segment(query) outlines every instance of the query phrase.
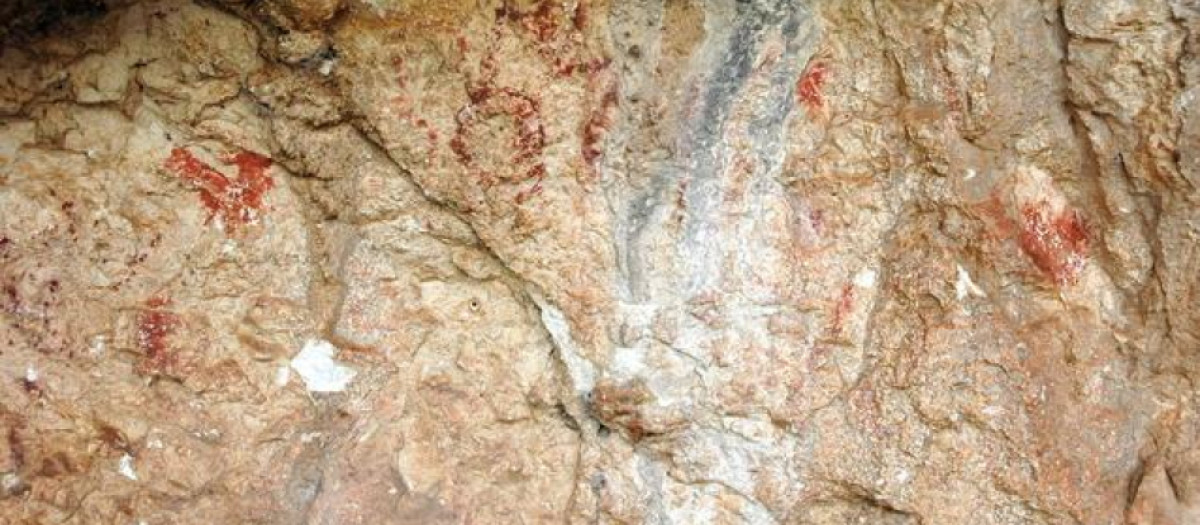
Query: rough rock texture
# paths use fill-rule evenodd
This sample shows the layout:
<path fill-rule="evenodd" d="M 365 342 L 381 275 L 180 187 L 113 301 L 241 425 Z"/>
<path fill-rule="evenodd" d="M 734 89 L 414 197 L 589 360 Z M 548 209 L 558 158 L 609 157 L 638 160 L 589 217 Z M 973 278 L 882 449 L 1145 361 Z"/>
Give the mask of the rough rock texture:
<path fill-rule="evenodd" d="M 4 3 L 0 80 L 0 523 L 212 523 L 415 524 L 419 523 L 1200 524 L 1200 359 L 1200 3 L 1193 0 L 257 0 L 74 0 Z"/>

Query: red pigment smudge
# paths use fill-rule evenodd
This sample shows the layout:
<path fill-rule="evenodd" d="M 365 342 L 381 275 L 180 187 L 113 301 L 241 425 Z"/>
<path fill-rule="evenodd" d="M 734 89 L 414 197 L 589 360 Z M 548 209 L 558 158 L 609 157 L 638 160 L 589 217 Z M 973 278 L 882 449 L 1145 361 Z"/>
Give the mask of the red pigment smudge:
<path fill-rule="evenodd" d="M 825 230 L 825 224 L 823 211 L 816 209 L 811 209 L 808 214 L 810 225 L 817 236 L 823 235 Z"/>
<path fill-rule="evenodd" d="M 810 65 L 806 71 L 802 74 L 796 85 L 796 92 L 799 99 L 811 109 L 819 108 L 823 106 L 823 97 L 821 90 L 826 82 L 829 71 L 828 66 L 823 62 L 818 61 Z"/>
<path fill-rule="evenodd" d="M 574 26 L 576 30 L 583 30 L 587 25 L 589 18 L 587 0 L 578 0 L 572 20 Z"/>
<path fill-rule="evenodd" d="M 1012 238 L 1015 234 L 1018 227 L 1015 221 L 1011 218 L 1006 206 L 997 192 L 993 191 L 986 200 L 978 206 L 979 213 L 989 225 L 989 229 L 983 233 L 986 238 L 994 240 L 1000 240 Z"/>
<path fill-rule="evenodd" d="M 451 149 L 462 164 L 469 164 L 473 161 L 473 157 L 467 147 L 465 140 L 461 134 L 456 133 L 456 135 L 451 139 L 450 144 Z"/>
<path fill-rule="evenodd" d="M 175 366 L 175 358 L 168 345 L 168 340 L 180 323 L 180 319 L 174 314 L 162 309 L 170 303 L 168 299 L 156 297 L 148 300 L 146 304 L 148 309 L 142 312 L 138 318 L 137 341 L 138 347 L 142 353 L 142 357 L 136 368 L 137 373 L 161 375 Z"/>
<path fill-rule="evenodd" d="M 1053 216 L 1047 203 L 1043 201 L 1035 205 L 1027 205 L 1022 208 L 1023 225 L 1018 239 L 1020 247 L 1040 270 L 1060 285 L 1073 284 L 1084 267 L 1090 239 L 1085 222 L 1077 211 L 1065 210 Z"/>
<path fill-rule="evenodd" d="M 584 126 L 582 133 L 581 153 L 586 163 L 590 166 L 600 157 L 603 151 L 599 144 L 603 138 L 612 122 L 612 110 L 618 105 L 617 90 L 614 84 L 604 95 L 598 109 L 594 111 Z"/>
<path fill-rule="evenodd" d="M 19 423 L 11 426 L 7 434 L 7 442 L 13 464 L 19 469 L 25 465 L 25 447 L 19 433 L 20 429 L 23 425 Z"/>
<path fill-rule="evenodd" d="M 554 56 L 553 61 L 555 75 L 560 78 L 564 78 L 569 77 L 577 72 L 582 72 L 590 75 L 594 75 L 607 68 L 611 65 L 611 58 L 595 58 L 588 60 L 573 60 L 566 59 L 560 56 Z"/>
<path fill-rule="evenodd" d="M 594 72 L 607 67 L 609 61 L 605 59 L 587 60 L 579 55 L 584 50 L 580 43 L 582 39 L 581 31 L 588 22 L 588 13 L 586 2 L 579 2 L 572 13 L 566 14 L 560 2 L 540 0 L 531 7 L 523 10 L 515 6 L 513 1 L 507 0 L 496 10 L 496 31 L 492 37 L 500 38 L 500 29 L 506 25 L 515 25 L 519 29 L 532 34 L 537 52 L 552 65 L 556 76 L 567 77 L 579 72 Z M 494 78 L 496 73 L 494 50 L 486 56 L 481 64 L 481 71 L 484 78 Z"/>
<path fill-rule="evenodd" d="M 13 284 L 6 284 L 4 290 L 6 301 L 4 302 L 2 310 L 10 314 L 15 314 L 21 310 L 21 301 L 16 286 Z"/>
<path fill-rule="evenodd" d="M 209 211 L 208 222 L 212 221 L 214 217 L 219 217 L 224 225 L 232 231 L 253 222 L 262 208 L 264 195 L 275 184 L 267 172 L 272 164 L 271 160 L 255 153 L 243 151 L 224 160 L 226 164 L 236 165 L 239 178 L 232 180 L 198 159 L 184 148 L 175 148 L 164 164 L 165 168 L 174 173 L 199 190 L 201 202 Z"/>
<path fill-rule="evenodd" d="M 832 333 L 836 336 L 841 334 L 844 322 L 850 313 L 853 306 L 854 291 L 852 285 L 848 283 L 843 286 L 841 291 L 839 300 L 835 309 L 832 329 Z"/>
<path fill-rule="evenodd" d="M 522 204 L 530 198 L 541 193 L 543 189 L 542 184 L 545 176 L 538 176 L 535 180 L 534 184 L 529 188 L 518 193 L 516 199 L 517 205 Z"/>
<path fill-rule="evenodd" d="M 456 132 L 449 145 L 460 163 L 469 168 L 475 168 L 474 157 L 469 147 L 470 140 L 476 132 L 476 127 L 489 118 L 506 115 L 513 119 L 517 131 L 511 141 L 512 155 L 509 162 L 517 167 L 529 164 L 540 156 L 545 146 L 545 132 L 540 117 L 540 106 L 537 100 L 512 88 L 494 88 L 484 85 L 467 91 L 471 106 L 459 112 L 456 118 Z M 545 169 L 542 163 L 538 162 L 524 171 L 523 180 L 544 177 Z M 478 175 L 484 178 L 487 184 L 491 177 L 480 170 L 476 170 Z"/>
<path fill-rule="evenodd" d="M 560 9 L 555 3 L 548 0 L 540 0 L 534 9 L 527 11 L 522 11 L 515 7 L 510 1 L 505 1 L 503 5 L 496 10 L 497 19 L 507 19 L 511 22 L 517 23 L 528 31 L 534 34 L 538 41 L 546 42 L 552 39 L 558 31 L 558 13 Z"/>
<path fill-rule="evenodd" d="M 41 396 L 42 390 L 40 383 L 36 380 L 31 380 L 27 377 L 23 377 L 20 381 L 22 387 L 26 392 L 28 394 L 32 396 Z"/>

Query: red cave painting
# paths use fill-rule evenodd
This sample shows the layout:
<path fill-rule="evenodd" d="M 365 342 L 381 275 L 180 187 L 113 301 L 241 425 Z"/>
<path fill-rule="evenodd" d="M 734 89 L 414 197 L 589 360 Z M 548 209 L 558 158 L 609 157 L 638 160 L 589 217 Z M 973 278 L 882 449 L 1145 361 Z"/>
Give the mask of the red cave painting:
<path fill-rule="evenodd" d="M 1064 210 L 1054 213 L 1046 202 L 1040 202 L 1035 205 L 1026 205 L 1022 207 L 1022 226 L 1018 239 L 1019 245 L 1022 250 L 1041 271 L 1060 285 L 1072 284 L 1076 281 L 1086 262 L 1089 240 L 1086 224 L 1078 212 L 1070 210 Z"/>
<path fill-rule="evenodd" d="M 493 88 L 483 84 L 468 91 L 470 104 L 459 111 L 456 117 L 456 132 L 449 144 L 459 162 L 470 170 L 486 185 L 492 185 L 502 179 L 518 182 L 532 181 L 531 185 L 516 196 L 517 202 L 522 203 L 531 196 L 541 191 L 541 183 L 546 174 L 546 169 L 540 158 L 545 146 L 545 133 L 540 114 L 540 103 L 533 97 L 511 88 Z M 500 165 L 490 168 L 484 165 L 472 150 L 472 144 L 484 135 L 493 131 L 488 122 L 498 118 L 508 118 L 512 127 L 509 140 L 510 157 Z M 505 177 L 500 171 L 510 171 Z"/>
<path fill-rule="evenodd" d="M 854 290 L 852 285 L 848 283 L 843 286 L 834 312 L 833 323 L 831 329 L 832 335 L 835 337 L 842 336 L 843 326 L 847 318 L 852 312 L 854 300 Z"/>
<path fill-rule="evenodd" d="M 828 65 L 822 61 L 816 61 L 810 64 L 798 80 L 796 84 L 796 95 L 811 111 L 823 107 L 824 101 L 822 90 L 830 72 Z"/>
<path fill-rule="evenodd" d="M 506 0 L 496 11 L 496 32 L 493 36 L 493 41 L 497 41 L 504 26 L 511 26 L 533 35 L 533 42 L 539 55 L 551 65 L 556 76 L 564 78 L 579 72 L 593 74 L 608 67 L 610 60 L 603 58 L 588 59 L 582 56 L 579 33 L 586 25 L 588 17 L 586 2 L 579 2 L 570 18 L 570 28 L 561 23 L 566 18 L 562 4 L 551 0 L 543 0 L 526 9 L 517 8 L 512 1 Z M 485 77 L 495 73 L 496 62 L 493 53 L 489 53 L 481 63 Z M 458 48 L 467 49 L 466 43 L 460 39 Z"/>
<path fill-rule="evenodd" d="M 406 91 L 409 85 L 405 59 L 401 57 L 397 57 L 392 60 L 392 65 L 396 72 L 396 82 L 400 93 L 392 98 L 392 103 L 399 117 L 411 126 L 424 131 L 428 144 L 427 157 L 432 157 L 438 144 L 439 134 L 437 130 L 431 123 L 417 115 L 414 111 L 414 102 L 411 97 Z M 460 46 L 466 46 L 465 40 L 460 37 Z"/>
<path fill-rule="evenodd" d="M 408 126 L 424 132 L 428 148 L 425 152 L 431 163 L 444 142 L 454 159 L 485 188 L 503 187 L 509 198 L 519 205 L 542 193 L 548 170 L 542 159 L 548 140 L 543 118 L 541 96 L 534 78 L 514 84 L 500 80 L 503 65 L 497 55 L 506 40 L 516 37 L 524 47 L 540 58 L 551 75 L 561 78 L 570 77 L 586 81 L 589 92 L 598 94 L 593 107 L 584 117 L 580 129 L 580 157 L 588 175 L 595 176 L 595 163 L 602 154 L 602 140 L 613 120 L 613 110 L 618 102 L 616 83 L 609 70 L 611 62 L 586 46 L 582 33 L 588 23 L 588 4 L 581 0 L 571 9 L 556 1 L 542 0 L 523 5 L 511 0 L 504 0 L 496 11 L 491 35 L 456 34 L 452 43 L 459 55 L 457 65 L 466 77 L 464 84 L 467 101 L 455 114 L 453 131 L 422 114 L 418 97 L 412 93 L 412 71 L 405 57 L 394 58 L 391 63 L 398 92 L 390 101 L 396 115 Z"/>
<path fill-rule="evenodd" d="M 616 85 L 607 73 L 611 59 L 591 55 L 583 44 L 581 32 L 588 23 L 587 3 L 581 0 L 570 14 L 558 1 L 542 0 L 524 9 L 507 0 L 496 11 L 496 23 L 492 42 L 498 42 L 507 31 L 514 30 L 531 34 L 534 48 L 559 79 L 584 74 L 590 91 L 603 94 L 582 125 L 580 151 L 586 170 L 594 176 L 594 163 L 602 155 L 601 142 L 613 119 L 612 113 L 618 102 Z M 512 120 L 512 160 L 504 170 L 516 173 L 506 178 L 525 187 L 515 195 L 516 204 L 521 204 L 541 192 L 547 171 L 540 159 L 546 142 L 538 95 L 522 89 L 497 85 L 498 64 L 493 46 L 480 59 L 480 77 L 468 86 L 469 104 L 458 112 L 455 135 L 449 144 L 460 162 L 475 171 L 487 185 L 500 177 L 498 169 L 486 170 L 470 151 L 472 140 L 481 135 L 485 121 L 506 115 Z M 466 42 L 460 40 L 459 49 L 470 49 Z"/>
<path fill-rule="evenodd" d="M 163 166 L 200 191 L 201 202 L 207 208 L 209 223 L 215 218 L 230 231 L 234 231 L 254 221 L 263 208 L 263 199 L 266 192 L 275 185 L 267 171 L 272 164 L 271 160 L 255 153 L 244 151 L 227 158 L 223 162 L 237 167 L 238 176 L 234 181 L 197 158 L 184 148 L 174 148 Z"/>
<path fill-rule="evenodd" d="M 174 314 L 164 309 L 170 303 L 169 299 L 155 297 L 147 301 L 145 309 L 139 314 L 137 322 L 137 345 L 142 357 L 136 366 L 137 373 L 145 375 L 164 375 L 176 367 L 176 358 L 169 344 L 169 340 L 180 323 L 180 319 Z"/>
<path fill-rule="evenodd" d="M 601 100 L 600 106 L 594 111 L 585 124 L 582 133 L 581 153 L 586 164 L 590 167 L 594 166 L 595 161 L 602 155 L 603 151 L 601 144 L 602 140 L 613 120 L 613 109 L 618 105 L 617 90 L 614 84 L 606 91 Z"/>
<path fill-rule="evenodd" d="M 505 19 L 518 25 L 534 35 L 538 41 L 544 43 L 550 41 L 559 31 L 558 21 L 562 7 L 555 2 L 545 1 L 538 2 L 534 8 L 523 11 L 513 5 L 512 1 L 506 0 L 496 11 L 496 19 Z"/>

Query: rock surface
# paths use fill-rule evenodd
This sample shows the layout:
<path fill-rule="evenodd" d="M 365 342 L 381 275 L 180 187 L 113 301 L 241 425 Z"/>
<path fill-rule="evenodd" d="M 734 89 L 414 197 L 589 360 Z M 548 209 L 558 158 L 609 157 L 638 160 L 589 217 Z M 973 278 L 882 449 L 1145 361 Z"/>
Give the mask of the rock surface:
<path fill-rule="evenodd" d="M 1200 360 L 1200 3 L 1190 0 L 651 0 L 639 3 L 604 0 L 64 0 L 5 4 L 0 72 L 0 523 L 315 523 L 1200 524 Z"/>

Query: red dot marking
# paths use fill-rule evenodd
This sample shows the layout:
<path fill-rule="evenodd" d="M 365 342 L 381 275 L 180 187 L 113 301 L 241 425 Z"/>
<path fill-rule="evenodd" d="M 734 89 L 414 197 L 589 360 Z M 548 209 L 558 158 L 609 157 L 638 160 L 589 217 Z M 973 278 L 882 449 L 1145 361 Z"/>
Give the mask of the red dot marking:
<path fill-rule="evenodd" d="M 143 374 L 161 375 L 174 367 L 176 359 L 169 347 L 169 340 L 177 327 L 180 323 L 180 319 L 174 314 L 162 309 L 171 301 L 158 297 L 149 299 L 146 304 L 148 309 L 142 312 L 138 317 L 137 340 L 138 347 L 142 354 L 141 359 L 136 368 L 137 372 Z"/>
<path fill-rule="evenodd" d="M 823 62 L 818 61 L 810 65 L 806 71 L 802 74 L 796 85 L 796 92 L 799 99 L 811 109 L 815 109 L 823 107 L 824 99 L 821 91 L 827 79 L 829 72 L 828 66 Z"/>
<path fill-rule="evenodd" d="M 1085 222 L 1077 211 L 1064 210 L 1054 216 L 1044 201 L 1036 205 L 1027 205 L 1022 208 L 1023 225 L 1018 240 L 1022 251 L 1027 254 L 1039 269 L 1061 286 L 1075 283 L 1084 266 L 1090 241 Z"/>

